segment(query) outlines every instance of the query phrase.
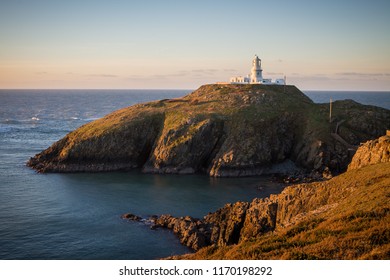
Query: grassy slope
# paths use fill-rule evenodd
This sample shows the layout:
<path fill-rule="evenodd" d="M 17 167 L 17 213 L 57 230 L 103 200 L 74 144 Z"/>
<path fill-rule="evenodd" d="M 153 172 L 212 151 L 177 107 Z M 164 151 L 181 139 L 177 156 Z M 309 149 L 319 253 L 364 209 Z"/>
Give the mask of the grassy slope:
<path fill-rule="evenodd" d="M 240 85 L 206 85 L 191 94 L 181 98 L 151 102 L 137 105 L 122 109 L 112 113 L 103 118 L 85 125 L 71 134 L 72 137 L 85 139 L 98 136 L 104 133 L 108 133 L 112 130 L 118 129 L 127 123 L 146 116 L 165 112 L 166 116 L 165 125 L 174 127 L 180 125 L 188 119 L 194 116 L 201 117 L 206 117 L 210 115 L 216 115 L 222 117 L 228 117 L 234 115 L 235 113 L 242 114 L 246 117 L 258 117 L 249 119 L 255 120 L 261 117 L 268 117 L 272 115 L 278 116 L 280 112 L 280 108 L 289 109 L 293 111 L 302 111 L 302 101 L 311 105 L 311 101 L 305 96 L 294 86 L 286 86 L 286 92 L 282 95 L 284 87 L 257 85 L 252 85 L 248 86 Z M 266 95 L 266 102 L 262 103 L 261 110 L 262 115 L 259 115 L 259 104 L 254 105 L 250 105 L 250 102 L 245 102 L 245 98 L 250 90 L 258 97 L 264 92 Z M 277 105 L 277 108 L 273 108 L 268 105 Z M 298 105 L 294 105 L 298 100 Z"/>
<path fill-rule="evenodd" d="M 203 86 L 185 97 L 151 102 L 136 105 L 113 112 L 103 118 L 87 124 L 74 131 L 29 161 L 28 165 L 42 172 L 53 172 L 102 171 L 141 168 L 147 165 L 156 169 L 193 168 L 194 172 L 208 172 L 213 176 L 231 176 L 229 172 L 249 175 L 253 175 L 262 172 L 262 168 L 289 158 L 302 166 L 310 169 L 328 166 L 338 172 L 346 166 L 345 148 L 330 137 L 330 132 L 336 124 L 328 124 L 328 107 L 324 104 L 315 104 L 298 89 L 294 86 L 260 85 L 224 85 L 212 84 Z M 356 144 L 382 135 L 390 118 L 389 112 L 379 108 L 373 108 L 371 114 L 365 114 L 368 107 L 348 102 L 334 102 L 335 119 L 344 121 L 339 131 L 348 142 Z M 200 144 L 203 134 L 208 136 L 210 146 Z M 224 157 L 234 151 L 232 162 L 225 162 Z M 186 155 L 190 150 L 193 154 L 194 159 L 186 160 Z M 199 155 L 205 157 L 204 163 L 196 160 Z M 363 124 L 367 124 L 364 130 L 359 129 Z"/>
<path fill-rule="evenodd" d="M 136 105 L 118 110 L 100 119 L 87 124 L 70 133 L 51 148 L 49 152 L 55 150 L 59 151 L 48 156 L 60 161 L 76 158 L 105 158 L 108 150 L 109 156 L 116 156 L 116 152 L 121 149 L 120 144 L 126 142 L 126 146 L 133 145 L 132 141 L 138 142 L 134 135 L 142 134 L 141 131 L 152 124 L 157 128 L 159 122 L 163 127 L 164 131 L 179 130 L 190 121 L 201 122 L 206 119 L 215 118 L 240 123 L 243 118 L 255 123 L 259 118 L 269 119 L 273 115 L 277 116 L 281 109 L 293 108 L 295 103 L 299 103 L 295 109 L 302 109 L 302 102 L 312 105 L 311 101 L 294 86 L 287 86 L 284 94 L 282 86 L 247 85 L 205 85 L 185 97 L 151 102 Z M 252 97 L 262 101 L 258 103 L 251 100 Z M 275 108 L 269 107 L 276 104 L 280 104 Z M 266 95 L 261 98 L 262 92 Z M 190 130 L 188 136 L 192 136 Z M 177 141 L 178 145 L 183 141 Z M 195 128 L 193 133 L 197 132 Z"/>
<path fill-rule="evenodd" d="M 280 228 L 276 231 L 253 240 L 241 242 L 237 245 L 217 248 L 213 247 L 205 248 L 194 254 L 177 257 L 187 259 L 390 259 L 390 253 L 390 188 L 390 163 L 383 163 L 364 167 L 357 170 L 349 171 L 326 182 L 308 184 L 303 187 L 316 188 L 315 195 L 310 199 L 319 200 L 326 200 L 327 204 L 316 210 L 304 213 L 294 225 L 284 228 Z"/>

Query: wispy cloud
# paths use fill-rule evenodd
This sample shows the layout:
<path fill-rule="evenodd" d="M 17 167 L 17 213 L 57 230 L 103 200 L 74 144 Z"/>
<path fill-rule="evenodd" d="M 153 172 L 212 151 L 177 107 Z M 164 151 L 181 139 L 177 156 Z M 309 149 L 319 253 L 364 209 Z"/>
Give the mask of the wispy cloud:
<path fill-rule="evenodd" d="M 284 73 L 278 72 L 267 72 L 264 74 L 271 75 L 284 75 Z"/>
<path fill-rule="evenodd" d="M 337 79 L 326 74 L 320 73 L 316 73 L 308 75 L 309 74 L 303 74 L 294 72 L 289 75 L 287 73 L 287 80 L 290 77 L 294 79 L 304 80 L 311 81 L 325 81 L 334 80 Z"/>
<path fill-rule="evenodd" d="M 208 77 L 213 76 L 220 70 L 214 69 L 193 69 L 191 70 L 181 70 L 176 72 L 164 74 L 157 74 L 150 76 L 144 76 L 134 75 L 129 78 L 132 79 L 142 79 L 146 78 L 150 79 L 151 77 L 154 78 L 166 79 L 174 77 Z"/>
<path fill-rule="evenodd" d="M 118 75 L 110 74 L 89 74 L 85 76 L 91 77 L 95 77 L 110 78 L 114 78 L 119 77 Z"/>
<path fill-rule="evenodd" d="M 191 72 L 198 73 L 202 73 L 206 74 L 215 73 L 219 71 L 216 69 L 193 69 L 195 70 L 191 70 Z"/>
<path fill-rule="evenodd" d="M 349 76 L 353 76 L 370 77 L 377 77 L 390 76 L 390 73 L 372 73 L 354 72 L 339 72 L 341 73 L 336 73 L 336 75 Z"/>
<path fill-rule="evenodd" d="M 155 80 L 165 80 L 172 76 L 173 75 L 156 74 L 154 75 L 131 75 L 124 78 L 125 80 L 130 81 L 134 81 L 149 82 Z"/>
<path fill-rule="evenodd" d="M 209 68 L 203 69 L 196 69 L 184 70 L 180 70 L 170 73 L 163 74 L 139 75 L 136 74 L 127 76 L 125 79 L 129 81 L 139 81 L 162 80 L 173 80 L 171 79 L 182 80 L 191 78 L 198 79 L 203 79 L 207 80 L 209 78 L 213 79 L 213 78 L 217 79 L 217 73 L 221 71 L 221 70 Z M 233 69 L 229 69 L 226 71 L 234 71 Z"/>
<path fill-rule="evenodd" d="M 236 69 L 223 69 L 224 72 L 235 73 L 239 71 Z"/>

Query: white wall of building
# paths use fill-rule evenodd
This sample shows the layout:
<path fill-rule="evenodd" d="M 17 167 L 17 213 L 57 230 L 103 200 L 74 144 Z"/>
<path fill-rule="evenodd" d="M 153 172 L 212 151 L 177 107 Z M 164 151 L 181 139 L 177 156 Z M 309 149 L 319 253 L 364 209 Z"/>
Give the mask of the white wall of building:
<path fill-rule="evenodd" d="M 281 78 L 277 79 L 274 81 L 271 79 L 264 79 L 262 75 L 261 60 L 261 58 L 260 60 L 256 54 L 254 58 L 252 61 L 252 65 L 251 74 L 245 77 L 239 76 L 230 78 L 230 83 L 237 84 L 271 84 L 284 85 L 285 83 L 285 79 Z"/>

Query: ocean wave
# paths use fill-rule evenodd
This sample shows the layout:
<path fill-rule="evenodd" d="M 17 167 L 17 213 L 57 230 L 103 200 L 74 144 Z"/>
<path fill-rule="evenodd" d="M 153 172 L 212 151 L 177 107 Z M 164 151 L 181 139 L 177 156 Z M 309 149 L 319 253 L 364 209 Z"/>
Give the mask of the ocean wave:
<path fill-rule="evenodd" d="M 92 117 L 90 118 L 86 118 L 82 120 L 89 121 L 93 121 L 99 119 L 99 117 Z"/>
<path fill-rule="evenodd" d="M 5 119 L 0 122 L 2 124 L 18 124 L 22 123 L 18 120 L 14 119 Z"/>
<path fill-rule="evenodd" d="M 70 117 L 64 118 L 64 120 L 71 121 L 83 121 L 87 122 L 96 120 L 100 118 L 101 117 L 89 117 L 85 118 L 81 117 L 77 117 L 73 116 L 74 117 Z"/>
<path fill-rule="evenodd" d="M 22 125 L 32 123 L 36 123 L 41 120 L 39 117 L 38 117 L 35 116 L 28 119 L 5 119 L 1 121 L 0 120 L 0 124 L 15 125 Z"/>

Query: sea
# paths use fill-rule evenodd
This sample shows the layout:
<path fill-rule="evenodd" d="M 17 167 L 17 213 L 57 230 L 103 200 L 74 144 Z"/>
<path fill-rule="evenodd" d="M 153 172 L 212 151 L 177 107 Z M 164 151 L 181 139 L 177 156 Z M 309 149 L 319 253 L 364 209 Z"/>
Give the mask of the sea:
<path fill-rule="evenodd" d="M 40 174 L 25 166 L 27 160 L 81 125 L 97 119 L 117 109 L 148 101 L 179 97 L 191 92 L 191 90 L 0 90 L 0 259 L 42 259 L 89 260 L 102 259 L 115 260 L 120 259 L 133 260 L 156 259 L 192 252 L 188 248 L 180 244 L 178 238 L 170 231 L 161 229 L 151 230 L 147 224 L 121 219 L 121 215 L 129 212 L 146 218 L 151 215 L 170 214 L 177 216 L 189 215 L 200 218 L 228 203 L 239 201 L 249 201 L 256 197 L 265 197 L 282 191 L 283 186 L 267 177 L 227 178 L 210 178 L 205 175 L 158 175 L 144 174 L 138 170 L 126 172 L 58 174 Z M 306 94 L 316 103 L 325 103 L 332 99 L 352 99 L 358 102 L 390 109 L 390 92 L 307 91 Z"/>

